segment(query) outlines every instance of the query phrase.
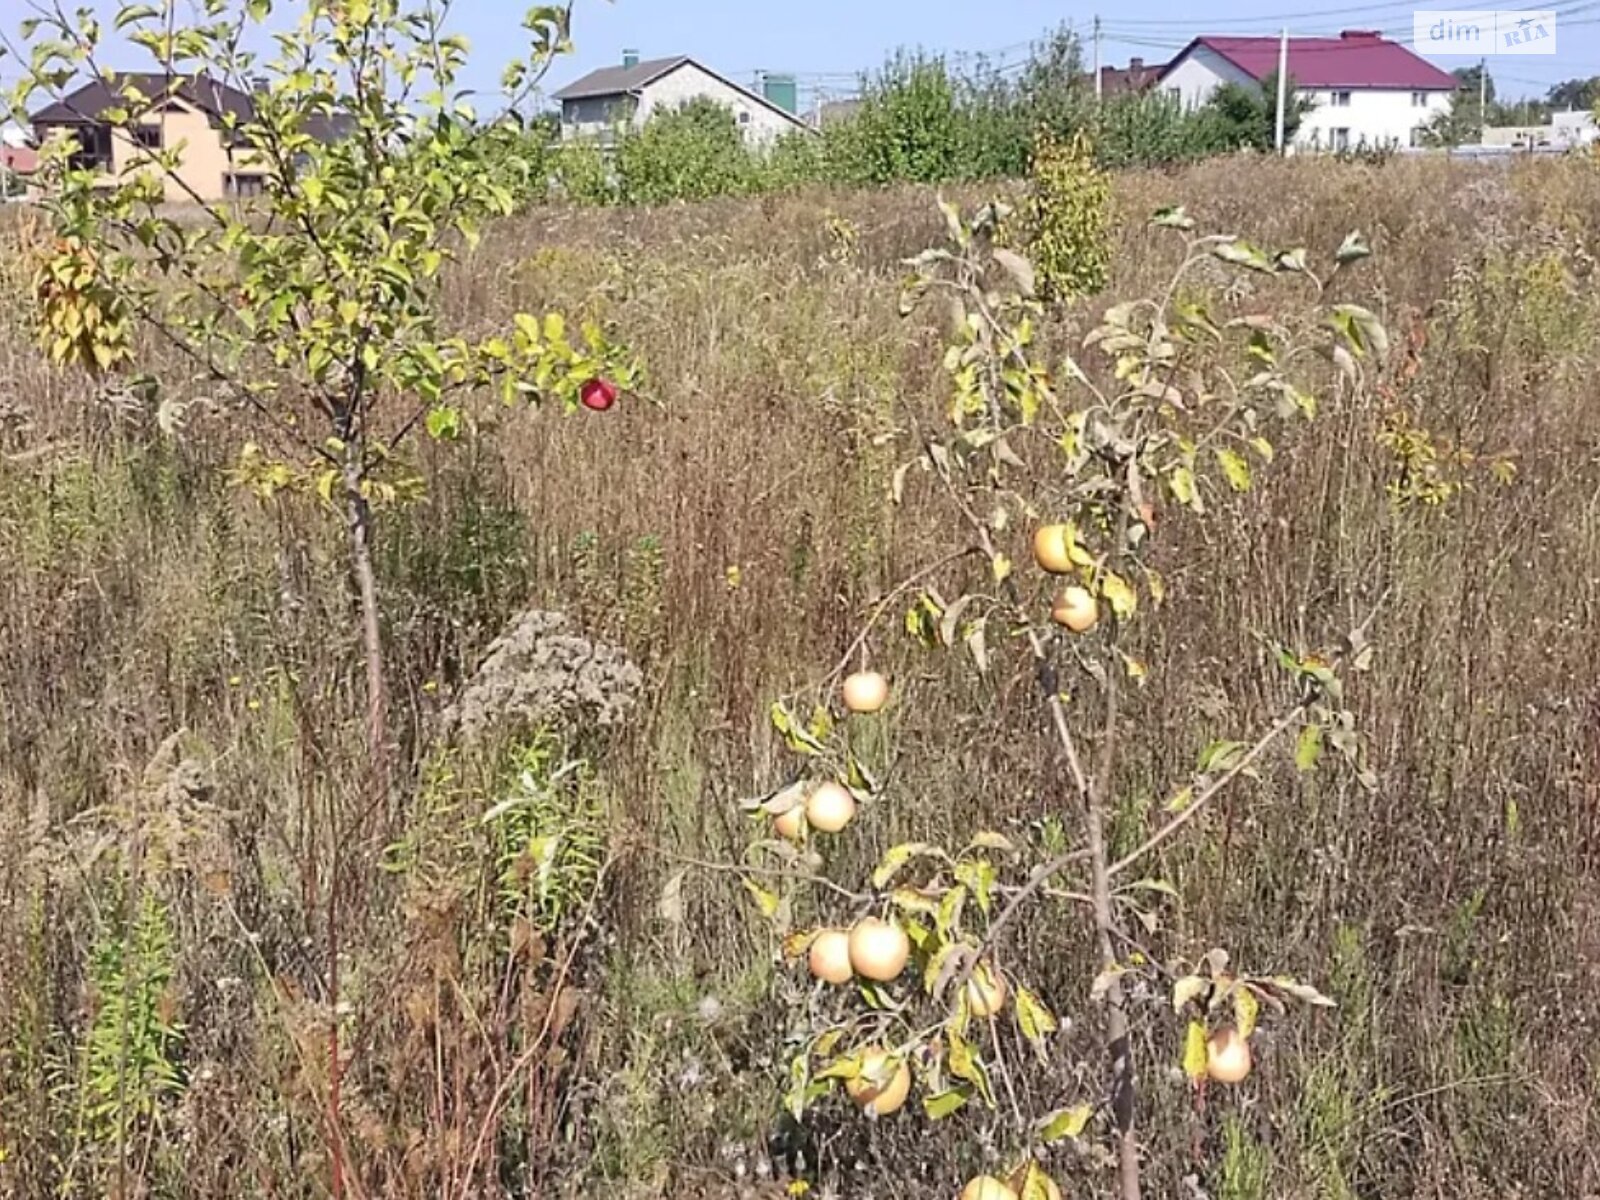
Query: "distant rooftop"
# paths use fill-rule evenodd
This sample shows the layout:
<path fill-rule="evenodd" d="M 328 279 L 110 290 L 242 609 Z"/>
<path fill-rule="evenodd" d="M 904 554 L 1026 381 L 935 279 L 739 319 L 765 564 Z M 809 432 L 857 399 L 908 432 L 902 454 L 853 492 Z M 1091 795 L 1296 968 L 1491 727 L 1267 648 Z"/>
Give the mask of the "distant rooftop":
<path fill-rule="evenodd" d="M 1359 88 L 1454 91 L 1459 83 L 1454 77 L 1398 42 L 1387 41 L 1377 31 L 1349 30 L 1336 37 L 1289 37 L 1288 42 L 1288 72 L 1297 87 L 1304 90 Z M 1201 46 L 1212 51 L 1259 82 L 1277 71 L 1281 39 L 1271 36 L 1248 37 L 1198 36 L 1166 66 L 1167 72 Z"/>
<path fill-rule="evenodd" d="M 641 61 L 597 69 L 552 94 L 554 99 L 563 101 L 626 94 L 639 89 L 688 61 L 688 56 L 683 55 Z"/>

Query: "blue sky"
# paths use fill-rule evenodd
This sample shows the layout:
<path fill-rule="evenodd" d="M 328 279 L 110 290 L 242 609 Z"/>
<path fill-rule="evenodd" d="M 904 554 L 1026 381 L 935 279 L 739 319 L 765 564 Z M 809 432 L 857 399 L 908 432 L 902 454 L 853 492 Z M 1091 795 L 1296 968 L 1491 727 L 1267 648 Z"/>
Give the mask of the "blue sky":
<path fill-rule="evenodd" d="M 594 67 L 618 61 L 624 48 L 636 48 L 646 57 L 686 53 L 745 83 L 759 69 L 799 74 L 803 86 L 848 90 L 853 73 L 876 66 L 898 46 L 949 52 L 985 53 L 1009 63 L 1024 57 L 1029 42 L 1054 25 L 1067 21 L 1088 40 L 1094 8 L 1046 0 L 862 0 L 791 0 L 787 3 L 738 3 L 727 0 L 577 0 L 574 30 L 578 53 L 554 67 L 548 80 L 553 88 Z M 1448 0 L 1403 4 L 1363 0 L 1310 0 L 1297 5 L 1278 0 L 1210 6 L 1202 18 L 1192 5 L 1171 0 L 1124 0 L 1102 8 L 1103 56 L 1107 65 L 1122 65 L 1135 54 L 1148 62 L 1164 60 L 1191 37 L 1202 33 L 1271 34 L 1287 23 L 1292 34 L 1331 34 L 1347 28 L 1377 28 L 1396 40 L 1410 41 L 1416 8 L 1446 8 Z M 1489 67 L 1502 95 L 1539 94 L 1559 79 L 1600 74 L 1600 0 L 1545 0 L 1556 9 L 1557 55 L 1491 57 Z M 504 39 L 522 5 L 514 0 L 469 0 L 461 26 L 480 48 Z M 1473 63 L 1475 58 L 1436 58 L 1445 69 Z"/>
<path fill-rule="evenodd" d="M 849 94 L 860 71 L 870 71 L 901 46 L 953 55 L 982 53 L 1001 65 L 1020 63 L 1032 42 L 1056 25 L 1068 23 L 1088 44 L 1095 0 L 1073 5 L 1054 0 L 617 0 L 575 0 L 576 54 L 557 63 L 546 81 L 550 91 L 595 67 L 620 62 L 624 48 L 638 49 L 645 58 L 685 53 L 741 83 L 750 83 L 758 70 L 797 74 L 803 100 Z M 1416 7 L 1443 8 L 1441 0 L 1407 4 L 1381 0 L 1301 0 L 1298 10 L 1286 0 L 1246 0 L 1209 8 L 1204 16 L 1182 0 L 1124 0 L 1101 7 L 1104 63 L 1123 66 L 1133 56 L 1161 62 L 1197 34 L 1274 34 L 1286 23 L 1293 34 L 1333 34 L 1345 28 L 1377 28 L 1396 40 L 1410 41 Z M 1543 0 L 1556 8 L 1557 55 L 1491 57 L 1489 66 L 1502 98 L 1542 94 L 1550 84 L 1566 78 L 1600 75 L 1600 0 Z M 471 39 L 474 51 L 469 81 L 491 90 L 520 33 L 520 18 L 531 0 L 454 0 L 452 24 Z M 23 0 L 0 0 L 0 23 L 13 38 L 25 6 Z M 144 53 L 124 47 L 104 55 L 114 65 L 135 69 L 145 65 Z M 115 0 L 89 0 L 104 18 L 115 12 Z M 1476 61 L 1459 57 L 1435 59 L 1446 70 Z M 280 15 L 298 10 L 299 4 L 279 0 Z M 14 67 L 0 62 L 0 78 L 13 78 Z"/>

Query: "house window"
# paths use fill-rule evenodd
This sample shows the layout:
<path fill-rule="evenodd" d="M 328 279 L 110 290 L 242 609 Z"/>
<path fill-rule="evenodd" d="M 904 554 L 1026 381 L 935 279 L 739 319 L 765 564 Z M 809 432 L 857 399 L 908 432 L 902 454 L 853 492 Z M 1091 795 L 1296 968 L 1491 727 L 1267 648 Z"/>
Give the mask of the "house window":
<path fill-rule="evenodd" d="M 738 115 L 738 124 L 743 125 L 748 125 L 751 119 L 749 111 L 740 111 Z"/>
<path fill-rule="evenodd" d="M 245 174 L 231 173 L 224 176 L 224 192 L 229 199 L 246 199 L 262 196 L 265 190 L 264 177 L 258 174 Z"/>
<path fill-rule="evenodd" d="M 1343 152 L 1350 150 L 1351 138 L 1351 130 L 1347 127 L 1338 127 L 1330 129 L 1330 148 L 1335 152 Z"/>
<path fill-rule="evenodd" d="M 1347 90 L 1343 91 L 1335 91 L 1331 93 L 1331 105 L 1334 107 L 1348 107 L 1351 102 L 1351 92 Z"/>
<path fill-rule="evenodd" d="M 110 171 L 113 162 L 111 128 L 103 125 L 82 125 L 68 128 L 66 132 L 76 141 L 77 147 L 68 159 L 68 167 L 74 170 Z"/>
<path fill-rule="evenodd" d="M 163 147 L 163 131 L 161 125 L 139 125 L 133 127 L 131 131 L 133 140 L 140 149 L 148 151 L 160 151 Z"/>
<path fill-rule="evenodd" d="M 1413 107 L 1426 107 L 1428 102 L 1428 93 L 1421 91 L 1414 91 L 1411 95 L 1411 103 Z"/>

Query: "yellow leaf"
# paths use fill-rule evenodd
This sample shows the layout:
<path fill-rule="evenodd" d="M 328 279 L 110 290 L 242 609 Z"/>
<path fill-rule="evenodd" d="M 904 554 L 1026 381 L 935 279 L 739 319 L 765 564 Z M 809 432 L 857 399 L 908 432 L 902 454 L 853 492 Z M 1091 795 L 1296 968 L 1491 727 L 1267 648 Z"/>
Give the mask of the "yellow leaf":
<path fill-rule="evenodd" d="M 1054 1015 L 1033 992 L 1019 984 L 1015 991 L 1015 1005 L 1019 1026 L 1024 1036 L 1038 1048 L 1046 1036 L 1059 1028 L 1059 1023 Z"/>
<path fill-rule="evenodd" d="M 1182 1063 L 1185 1073 L 1196 1083 L 1205 1078 L 1207 1071 L 1207 1028 L 1201 1021 L 1192 1021 L 1188 1024 Z"/>
<path fill-rule="evenodd" d="M 774 891 L 757 882 L 749 876 L 744 876 L 743 881 L 745 886 L 757 903 L 763 915 L 771 920 L 777 916 L 781 902 L 779 895 Z"/>
<path fill-rule="evenodd" d="M 1260 1004 L 1253 991 L 1247 986 L 1241 985 L 1235 989 L 1233 997 L 1236 1026 L 1240 1037 L 1248 1039 L 1254 1031 L 1258 1022 Z"/>
<path fill-rule="evenodd" d="M 1118 618 L 1125 620 L 1133 615 L 1137 607 L 1137 594 L 1127 582 L 1114 572 L 1105 571 L 1100 582 L 1100 590 Z"/>
<path fill-rule="evenodd" d="M 1060 1109 L 1048 1114 L 1038 1122 L 1039 1139 L 1047 1144 L 1067 1138 L 1076 1138 L 1081 1136 L 1094 1112 L 1093 1105 L 1083 1104 L 1070 1108 Z"/>

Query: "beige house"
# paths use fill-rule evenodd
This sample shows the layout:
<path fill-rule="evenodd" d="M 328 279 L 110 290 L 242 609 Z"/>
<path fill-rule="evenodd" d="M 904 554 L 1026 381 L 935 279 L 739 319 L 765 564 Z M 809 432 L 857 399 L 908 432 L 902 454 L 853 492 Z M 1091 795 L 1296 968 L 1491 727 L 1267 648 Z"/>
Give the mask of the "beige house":
<path fill-rule="evenodd" d="M 175 176 L 164 179 L 165 199 L 175 203 L 243 198 L 260 194 L 264 184 L 263 173 L 223 120 L 232 115 L 238 128 L 253 119 L 255 108 L 251 94 L 203 75 L 191 77 L 136 73 L 91 82 L 31 116 L 36 141 L 41 146 L 51 139 L 72 136 L 78 144 L 71 164 L 105 172 L 109 178 L 137 169 L 152 151 L 181 149 L 181 163 Z M 129 107 L 130 90 L 144 99 L 136 104 L 149 110 L 133 127 L 114 128 L 103 120 L 108 110 Z M 305 131 L 322 142 L 340 136 L 343 128 L 336 120 L 316 119 Z"/>

